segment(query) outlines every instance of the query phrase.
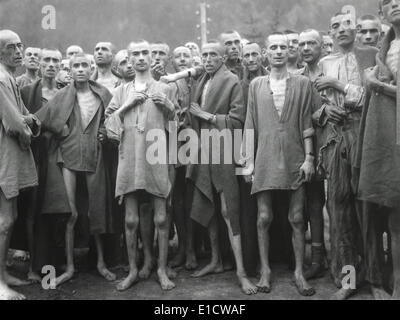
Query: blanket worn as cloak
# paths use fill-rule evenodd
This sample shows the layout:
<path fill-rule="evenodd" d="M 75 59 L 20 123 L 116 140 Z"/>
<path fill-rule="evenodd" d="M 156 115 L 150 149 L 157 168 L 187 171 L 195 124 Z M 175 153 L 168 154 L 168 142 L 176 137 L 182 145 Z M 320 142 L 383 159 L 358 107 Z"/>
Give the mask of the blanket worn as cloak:
<path fill-rule="evenodd" d="M 222 142 L 219 150 L 220 164 L 190 164 L 188 167 L 187 177 L 192 180 L 195 186 L 193 196 L 193 201 L 191 211 L 191 218 L 202 225 L 207 227 L 214 214 L 217 205 L 214 198 L 214 188 L 217 193 L 224 193 L 231 226 L 234 235 L 240 234 L 239 214 L 240 210 L 239 195 L 239 188 L 235 171 L 235 163 L 233 157 L 233 150 L 230 150 L 232 163 L 227 165 L 223 163 L 225 156 Z M 200 129 L 218 129 L 210 135 L 212 136 L 224 129 L 229 129 L 233 136 L 233 129 L 242 129 L 245 117 L 245 110 L 243 98 L 243 91 L 237 76 L 233 74 L 224 64 L 215 74 L 212 79 L 212 83 L 209 87 L 205 102 L 201 103 L 201 98 L 204 87 L 210 76 L 206 73 L 202 75 L 200 79 L 194 95 L 194 101 L 204 106 L 202 110 L 216 115 L 217 121 L 216 126 L 192 117 L 192 127 L 197 133 L 200 140 Z M 199 160 L 201 150 L 199 149 Z"/>
<path fill-rule="evenodd" d="M 363 112 L 360 133 L 359 153 L 360 177 L 358 193 L 358 197 L 363 200 L 387 207 L 400 207 L 400 146 L 396 144 L 396 118 L 400 116 L 396 113 L 396 99 L 392 97 L 372 91 L 370 94 L 370 98 Z M 388 83 L 392 82 L 399 85 L 399 78 L 395 78 L 389 69 L 386 65 L 386 59 L 387 53 L 390 47 L 390 43 L 394 38 L 394 32 L 392 28 L 382 43 L 382 47 L 376 58 L 379 71 L 378 80 Z M 400 72 L 396 73 L 399 76 Z"/>

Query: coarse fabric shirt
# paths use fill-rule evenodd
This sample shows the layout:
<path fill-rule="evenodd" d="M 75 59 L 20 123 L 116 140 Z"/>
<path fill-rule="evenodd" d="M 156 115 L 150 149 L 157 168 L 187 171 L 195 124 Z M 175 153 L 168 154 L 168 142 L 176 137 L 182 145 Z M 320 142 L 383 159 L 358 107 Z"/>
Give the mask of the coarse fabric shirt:
<path fill-rule="evenodd" d="M 10 199 L 16 197 L 21 189 L 31 187 L 38 184 L 38 178 L 33 156 L 30 146 L 19 143 L 19 137 L 28 137 L 32 135 L 37 136 L 40 132 L 39 128 L 33 132 L 25 123 L 22 116 L 29 114 L 22 101 L 14 78 L 0 63 L 0 189 L 4 194 L 6 199 Z"/>
<path fill-rule="evenodd" d="M 114 95 L 106 111 L 106 122 L 107 134 L 110 138 L 115 139 L 120 141 L 119 150 L 119 160 L 115 195 L 116 197 L 140 190 L 144 190 L 149 193 L 162 198 L 167 198 L 171 189 L 171 182 L 169 178 L 168 167 L 168 142 L 167 131 L 169 127 L 168 121 L 176 122 L 176 110 L 171 112 L 162 106 L 158 106 L 148 97 L 144 103 L 134 107 L 125 113 L 123 121 L 114 112 L 120 108 L 128 98 L 130 94 L 135 92 L 135 84 L 133 81 L 118 87 L 115 91 Z M 156 129 L 161 135 L 157 144 L 161 147 L 157 150 L 161 161 L 154 163 L 147 158 L 147 154 L 154 141 L 149 141 L 145 139 L 149 132 L 155 132 Z M 172 92 L 168 85 L 152 80 L 147 85 L 145 92 L 148 96 L 157 93 L 163 93 L 167 95 L 168 99 L 173 100 L 171 96 Z"/>
<path fill-rule="evenodd" d="M 32 79 L 25 74 L 22 74 L 16 78 L 16 82 L 19 88 L 22 89 L 22 88 L 31 84 L 39 79 L 39 77 L 37 77 L 34 79 Z"/>
<path fill-rule="evenodd" d="M 252 194 L 268 190 L 297 190 L 304 181 L 299 171 L 305 159 L 304 139 L 312 137 L 314 133 L 311 116 L 312 98 L 312 85 L 310 80 L 304 76 L 288 74 L 285 99 L 281 115 L 278 114 L 271 91 L 269 75 L 257 78 L 250 84 L 247 113 L 245 125 L 244 150 L 249 153 L 245 155 L 250 157 L 250 161 L 255 164 L 254 179 L 252 190 Z M 249 142 L 246 138 L 246 130 L 254 130 L 254 153 L 250 153 Z"/>
<path fill-rule="evenodd" d="M 281 116 L 282 110 L 284 105 L 286 93 L 286 89 L 287 79 L 288 78 L 276 80 L 270 78 L 270 85 L 271 91 L 273 95 L 274 104 L 279 116 Z"/>
<path fill-rule="evenodd" d="M 400 204 L 400 146 L 396 144 L 396 120 L 398 116 L 396 109 L 396 98 L 372 90 L 369 101 L 363 115 L 362 122 L 360 128 L 360 138 L 362 138 L 360 161 L 360 179 L 358 193 L 360 199 L 382 206 L 393 208 L 398 208 Z M 398 86 L 400 81 L 395 64 L 396 59 L 398 63 L 398 58 L 390 57 L 394 52 L 398 52 L 398 48 L 392 49 L 393 43 L 397 47 L 399 42 L 392 40 L 396 37 L 392 28 L 382 42 L 382 47 L 376 58 L 378 69 L 378 80 L 390 84 Z"/>

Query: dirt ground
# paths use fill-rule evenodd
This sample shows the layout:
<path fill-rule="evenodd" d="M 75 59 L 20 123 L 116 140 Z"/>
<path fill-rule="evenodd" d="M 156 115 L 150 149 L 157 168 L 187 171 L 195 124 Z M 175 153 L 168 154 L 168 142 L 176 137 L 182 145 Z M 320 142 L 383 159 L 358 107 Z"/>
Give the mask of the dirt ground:
<path fill-rule="evenodd" d="M 158 284 L 156 275 L 154 271 L 149 280 L 139 282 L 125 292 L 118 292 L 115 288 L 117 283 L 128 274 L 121 268 L 112 269 L 117 275 L 117 280 L 110 283 L 99 276 L 96 270 L 79 270 L 78 264 L 78 271 L 73 279 L 56 290 L 44 290 L 39 283 L 19 288 L 20 292 L 26 295 L 27 299 L 34 300 L 327 300 L 337 290 L 327 271 L 325 277 L 310 281 L 316 290 L 316 294 L 311 297 L 304 297 L 300 296 L 292 282 L 292 273 L 286 264 L 272 264 L 272 292 L 268 294 L 260 293 L 249 297 L 241 293 L 234 271 L 211 275 L 198 279 L 190 278 L 191 273 L 183 268 L 177 269 L 178 275 L 175 280 L 176 288 L 168 292 L 163 292 Z M 26 277 L 28 266 L 27 262 L 15 262 L 11 272 L 22 278 Z M 363 287 L 350 299 L 363 300 L 373 300 L 368 287 Z M 328 252 L 330 248 L 329 241 L 329 219 L 324 209 L 325 233 L 325 242 Z M 310 257 L 310 245 L 306 245 L 306 262 Z M 172 251 L 176 249 L 177 241 L 176 237 L 171 243 L 173 247 Z M 203 258 L 200 262 L 200 266 L 205 265 L 208 261 Z M 252 281 L 256 283 L 257 279 L 251 277 Z"/>
<path fill-rule="evenodd" d="M 109 283 L 100 277 L 95 270 L 90 271 L 78 272 L 72 280 L 55 290 L 44 290 L 39 283 L 19 288 L 20 292 L 26 295 L 27 299 L 34 300 L 151 300 L 250 300 L 326 300 L 334 293 L 336 289 L 327 273 L 324 278 L 309 281 L 315 288 L 317 293 L 313 297 L 307 298 L 300 296 L 291 282 L 292 274 L 286 265 L 280 264 L 272 264 L 273 275 L 272 292 L 268 294 L 259 293 L 253 296 L 247 296 L 241 293 L 235 275 L 232 271 L 216 275 L 211 275 L 198 279 L 190 278 L 190 272 L 183 269 L 179 270 L 178 277 L 174 280 L 177 286 L 174 290 L 167 292 L 162 291 L 156 279 L 157 274 L 153 273 L 149 280 L 141 281 L 125 292 L 118 292 L 115 288 L 117 282 L 128 274 L 121 268 L 113 269 L 119 280 Z M 369 300 L 373 298 L 368 289 L 364 286 L 352 299 Z M 17 263 L 12 269 L 14 274 L 22 277 L 27 269 L 27 263 Z M 205 264 L 207 260 L 202 260 L 200 264 Z M 257 280 L 252 277 L 253 282 Z"/>

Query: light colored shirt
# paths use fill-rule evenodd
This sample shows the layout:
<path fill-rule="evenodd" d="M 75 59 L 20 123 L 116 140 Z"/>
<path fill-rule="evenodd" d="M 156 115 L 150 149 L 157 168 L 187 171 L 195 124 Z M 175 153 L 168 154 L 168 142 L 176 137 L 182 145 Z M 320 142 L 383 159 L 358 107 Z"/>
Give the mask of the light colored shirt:
<path fill-rule="evenodd" d="M 81 92 L 77 92 L 77 96 L 79 107 L 80 105 L 80 110 L 83 129 L 87 127 L 97 111 L 100 101 L 93 93 L 90 89 L 89 91 L 83 93 Z"/>
<path fill-rule="evenodd" d="M 285 101 L 287 78 L 286 78 L 279 80 L 271 78 L 270 79 L 270 86 L 272 93 L 274 104 L 279 116 L 281 116 L 282 111 Z"/>
<path fill-rule="evenodd" d="M 320 61 L 319 66 L 323 74 L 323 75 L 335 78 L 346 84 L 345 92 L 344 94 L 335 89 L 330 88 L 322 92 L 330 101 L 339 107 L 350 110 L 361 109 L 364 103 L 365 95 L 365 90 L 362 84 L 355 55 L 353 52 L 343 54 L 338 52 L 324 58 Z"/>

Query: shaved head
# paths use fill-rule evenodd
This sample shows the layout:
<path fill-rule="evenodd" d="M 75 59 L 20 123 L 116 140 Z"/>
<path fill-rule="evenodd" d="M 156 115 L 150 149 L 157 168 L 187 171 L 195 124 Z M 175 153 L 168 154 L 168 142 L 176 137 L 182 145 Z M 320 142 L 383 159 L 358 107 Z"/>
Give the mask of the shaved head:
<path fill-rule="evenodd" d="M 69 59 L 70 67 L 70 69 L 76 59 L 83 60 L 87 60 L 87 61 L 90 67 L 91 63 L 91 59 L 89 55 L 84 53 L 79 53 L 74 55 Z"/>
<path fill-rule="evenodd" d="M 116 54 L 114 59 L 117 66 L 123 59 L 124 59 L 128 57 L 128 51 L 127 49 L 123 49 L 123 50 L 118 51 L 118 53 Z"/>
<path fill-rule="evenodd" d="M 83 53 L 83 49 L 80 46 L 76 45 L 72 45 L 68 47 L 66 51 L 66 56 L 67 58 L 71 58 L 72 55 L 79 53 Z"/>
<path fill-rule="evenodd" d="M 261 47 L 256 43 L 248 43 L 243 46 L 243 54 L 244 56 L 245 52 L 250 51 L 256 51 L 260 53 L 261 55 Z"/>
<path fill-rule="evenodd" d="M 173 54 L 175 54 L 179 52 L 186 52 L 190 54 L 191 55 L 192 53 L 190 49 L 188 47 L 184 46 L 178 46 L 178 47 L 174 49 Z"/>
<path fill-rule="evenodd" d="M 225 48 L 221 44 L 220 42 L 214 41 L 216 42 L 212 41 L 214 42 L 209 42 L 203 45 L 202 47 L 202 51 L 204 51 L 206 49 L 212 48 L 216 50 L 221 56 L 224 56 L 226 52 Z"/>
<path fill-rule="evenodd" d="M 284 39 L 286 41 L 287 45 L 289 41 L 286 35 L 282 33 L 271 33 L 266 39 L 266 44 L 267 48 L 268 46 L 271 41 L 273 42 L 277 39 Z"/>
<path fill-rule="evenodd" d="M 19 36 L 14 32 L 10 30 L 0 30 L 0 61 L 10 72 L 14 73 L 17 67 L 21 66 L 23 58 L 23 45 Z"/>
<path fill-rule="evenodd" d="M 116 47 L 110 42 L 98 42 L 95 46 L 95 51 L 97 47 L 99 47 L 103 46 L 108 47 L 113 54 L 117 53 L 116 52 Z"/>
<path fill-rule="evenodd" d="M 10 30 L 0 30 L 0 49 L 3 49 L 7 41 L 14 38 L 18 38 L 20 41 L 20 38 L 17 33 L 14 32 Z"/>
<path fill-rule="evenodd" d="M 62 53 L 57 49 L 45 48 L 41 50 L 41 57 L 42 59 L 44 55 L 45 57 L 49 52 L 53 52 L 56 53 L 56 54 L 59 59 L 61 63 L 62 59 Z"/>

